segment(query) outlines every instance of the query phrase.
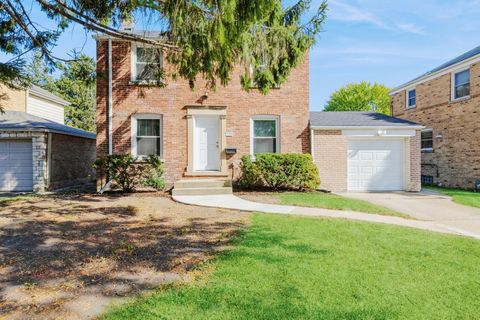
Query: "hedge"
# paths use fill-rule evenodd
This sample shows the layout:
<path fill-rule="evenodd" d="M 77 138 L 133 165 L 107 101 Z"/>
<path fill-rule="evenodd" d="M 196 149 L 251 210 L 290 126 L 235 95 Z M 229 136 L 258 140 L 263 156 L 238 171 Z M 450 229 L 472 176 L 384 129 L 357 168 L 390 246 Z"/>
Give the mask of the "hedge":
<path fill-rule="evenodd" d="M 262 154 L 257 154 L 254 160 L 248 155 L 242 157 L 241 172 L 241 177 L 238 182 L 239 187 L 247 189 L 262 188 L 277 190 L 283 189 L 290 190 L 315 190 L 320 183 L 319 173 L 310 154 L 288 154 L 264 153 Z"/>

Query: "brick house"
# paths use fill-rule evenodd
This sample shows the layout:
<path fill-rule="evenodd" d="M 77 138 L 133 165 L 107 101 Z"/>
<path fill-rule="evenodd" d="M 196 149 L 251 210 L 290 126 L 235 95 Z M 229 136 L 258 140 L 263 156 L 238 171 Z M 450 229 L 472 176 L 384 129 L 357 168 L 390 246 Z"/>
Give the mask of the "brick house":
<path fill-rule="evenodd" d="M 241 88 L 240 79 L 241 67 L 235 68 L 228 86 L 220 86 L 214 91 L 206 89 L 206 83 L 200 78 L 193 91 L 185 79 L 168 79 L 165 87 L 149 85 L 154 78 L 148 71 L 148 65 L 159 65 L 168 71 L 171 66 L 163 59 L 160 51 L 151 47 L 105 36 L 100 34 L 97 38 L 97 73 L 105 75 L 97 80 L 97 157 L 103 157 L 109 154 L 131 154 L 140 159 L 149 154 L 157 154 L 164 160 L 165 179 L 168 185 L 175 185 L 174 194 L 195 194 L 202 188 L 211 188 L 211 192 L 221 193 L 227 189 L 231 193 L 231 180 L 238 177 L 241 156 L 260 152 L 309 153 L 312 148 L 309 107 L 309 56 L 290 74 L 288 81 L 264 95 L 254 89 L 247 92 Z M 398 131 L 396 127 L 385 130 L 385 123 L 378 119 L 378 123 L 369 123 L 368 132 L 354 131 L 363 125 L 357 122 L 349 133 L 353 137 L 355 132 L 362 134 L 366 140 L 372 135 L 379 139 L 379 129 L 386 135 L 396 131 L 402 138 L 398 156 L 402 158 L 402 168 L 398 171 L 402 180 L 401 185 L 395 187 L 404 190 L 418 191 L 410 181 L 410 158 L 403 150 L 410 146 L 410 137 L 417 134 L 418 125 L 405 122 L 410 130 Z M 344 160 L 345 168 L 341 167 L 346 183 L 326 186 L 330 190 L 344 192 L 347 188 L 347 160 Z M 335 171 L 323 172 L 325 178 L 328 182 L 328 175 L 336 175 Z M 102 187 L 106 182 L 104 177 L 99 179 L 98 187 Z M 342 157 L 347 158 L 347 144 L 345 142 Z M 151 32 L 145 33 L 141 36 L 159 37 Z M 375 171 L 378 181 L 381 161 L 377 161 L 379 170 Z M 195 190 L 182 190 L 196 183 Z M 337 132 L 342 136 L 342 128 L 336 127 Z M 393 137 L 385 137 L 389 142 Z M 338 161 L 333 156 L 330 161 Z"/>
<path fill-rule="evenodd" d="M 208 90 L 204 81 L 199 79 L 194 90 L 190 89 L 188 82 L 181 79 L 176 80 L 168 79 L 167 87 L 143 86 L 139 78 L 145 79 L 139 70 L 145 63 L 139 61 L 139 50 L 142 54 L 149 49 L 126 41 L 111 40 L 112 84 L 111 153 L 131 153 L 138 157 L 152 152 L 159 154 L 164 161 L 165 179 L 170 184 L 180 179 L 200 177 L 228 177 L 234 174 L 241 155 L 255 151 L 308 152 L 309 148 L 309 91 L 308 58 L 292 73 L 288 82 L 279 89 L 272 89 L 268 95 L 264 95 L 255 90 L 248 92 L 242 89 L 239 78 L 241 70 L 237 68 L 232 74 L 230 83 L 227 87 L 220 86 L 214 91 Z M 108 76 L 98 80 L 97 87 L 97 152 L 99 158 L 109 152 L 108 117 Z M 97 37 L 97 72 L 108 75 L 108 50 L 109 40 L 103 37 Z M 227 154 L 225 148 L 232 148 L 232 154 Z M 253 140 L 249 137 L 261 131 Z"/>
<path fill-rule="evenodd" d="M 393 116 L 417 122 L 427 127 L 422 131 L 422 157 L 421 170 L 423 182 L 453 187 L 468 188 L 480 188 L 480 150 L 478 142 L 480 138 L 479 122 L 480 92 L 480 46 L 454 59 L 447 62 L 423 75 L 396 88 L 391 91 L 391 111 Z"/>

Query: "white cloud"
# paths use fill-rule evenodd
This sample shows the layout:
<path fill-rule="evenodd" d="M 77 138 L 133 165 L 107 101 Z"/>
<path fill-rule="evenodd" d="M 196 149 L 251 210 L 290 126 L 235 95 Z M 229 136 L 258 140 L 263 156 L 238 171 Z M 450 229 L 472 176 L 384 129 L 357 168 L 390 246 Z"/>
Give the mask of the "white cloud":
<path fill-rule="evenodd" d="M 418 26 L 412 23 L 400 23 L 396 25 L 399 29 L 407 32 L 415 34 L 424 35 L 426 34 L 423 27 Z"/>
<path fill-rule="evenodd" d="M 329 18 L 333 20 L 360 23 L 367 23 L 379 28 L 386 30 L 404 32 L 420 35 L 426 35 L 424 28 L 413 23 L 398 23 L 387 17 L 387 14 L 380 14 L 368 9 L 368 7 L 364 5 L 357 5 L 338 0 L 330 0 L 329 5 L 330 11 Z"/>

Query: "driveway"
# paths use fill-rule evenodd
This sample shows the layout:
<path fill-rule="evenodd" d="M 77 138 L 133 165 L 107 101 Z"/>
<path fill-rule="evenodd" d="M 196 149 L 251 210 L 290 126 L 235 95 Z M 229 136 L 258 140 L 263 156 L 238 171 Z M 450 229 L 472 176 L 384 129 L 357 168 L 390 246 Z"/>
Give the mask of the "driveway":
<path fill-rule="evenodd" d="M 480 238 L 480 209 L 475 208 L 462 205 L 453 202 L 449 196 L 430 191 L 423 191 L 418 193 L 399 192 L 385 193 L 341 193 L 342 196 L 364 200 L 407 214 L 417 219 L 434 222 L 454 232 L 470 233 L 474 237 Z"/>

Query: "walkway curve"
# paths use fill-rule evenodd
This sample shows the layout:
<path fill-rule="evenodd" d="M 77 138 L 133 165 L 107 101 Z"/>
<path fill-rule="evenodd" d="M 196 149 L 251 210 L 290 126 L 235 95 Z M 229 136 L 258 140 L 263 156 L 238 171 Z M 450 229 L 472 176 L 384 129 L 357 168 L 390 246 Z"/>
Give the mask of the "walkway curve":
<path fill-rule="evenodd" d="M 172 198 L 178 202 L 191 205 L 229 209 L 253 212 L 259 212 L 280 214 L 304 216 L 317 217 L 337 218 L 369 222 L 395 225 L 442 233 L 458 235 L 480 239 L 480 235 L 460 229 L 453 228 L 431 221 L 411 220 L 398 217 L 372 214 L 350 211 L 333 210 L 317 208 L 267 204 L 250 201 L 240 198 L 234 195 L 197 195 L 195 196 L 173 196 Z"/>

